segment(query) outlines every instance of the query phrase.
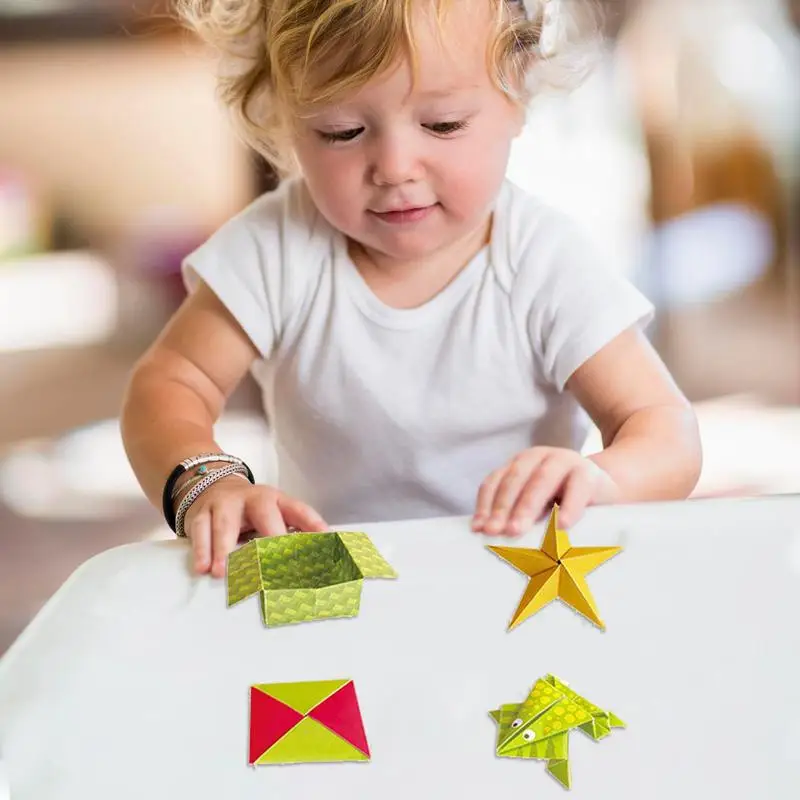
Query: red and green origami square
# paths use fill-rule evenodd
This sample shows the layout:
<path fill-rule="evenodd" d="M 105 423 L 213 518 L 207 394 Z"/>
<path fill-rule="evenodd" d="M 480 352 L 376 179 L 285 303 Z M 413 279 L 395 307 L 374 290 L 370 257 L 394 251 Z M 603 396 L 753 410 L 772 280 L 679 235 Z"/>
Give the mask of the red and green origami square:
<path fill-rule="evenodd" d="M 260 684 L 250 687 L 250 722 L 249 765 L 282 764 L 313 762 L 370 761 L 370 753 L 353 681 L 348 679 L 309 682 Z"/>

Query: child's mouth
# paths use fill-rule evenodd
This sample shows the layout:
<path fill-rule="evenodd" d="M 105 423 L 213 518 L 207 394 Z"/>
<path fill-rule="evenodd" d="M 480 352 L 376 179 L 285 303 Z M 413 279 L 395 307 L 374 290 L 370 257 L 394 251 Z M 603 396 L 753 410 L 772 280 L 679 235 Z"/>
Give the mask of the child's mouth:
<path fill-rule="evenodd" d="M 406 224 L 418 222 L 424 219 L 432 213 L 438 204 L 433 204 L 421 207 L 414 207 L 383 212 L 379 212 L 371 211 L 370 213 L 378 219 L 389 224 Z"/>

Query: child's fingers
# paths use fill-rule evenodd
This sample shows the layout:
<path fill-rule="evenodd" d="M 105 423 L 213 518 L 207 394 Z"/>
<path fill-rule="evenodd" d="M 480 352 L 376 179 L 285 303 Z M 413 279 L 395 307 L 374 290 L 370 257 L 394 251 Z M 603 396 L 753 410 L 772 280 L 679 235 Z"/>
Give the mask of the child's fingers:
<path fill-rule="evenodd" d="M 490 474 L 482 484 L 479 489 L 475 512 L 472 523 L 472 529 L 477 532 L 482 531 L 487 532 L 484 527 L 490 516 L 493 502 L 497 488 L 502 480 L 505 472 L 504 470 L 496 470 Z"/>
<path fill-rule="evenodd" d="M 285 496 L 280 496 L 277 503 L 283 518 L 286 524 L 305 532 L 324 532 L 328 530 L 328 525 L 318 512 L 310 506 L 298 500 Z"/>
<path fill-rule="evenodd" d="M 524 461 L 513 463 L 502 480 L 493 504 L 492 515 L 487 527 L 491 532 L 498 533 L 505 531 L 509 533 L 518 533 L 519 531 L 508 528 L 509 517 L 518 505 L 520 496 L 531 480 L 531 476 L 535 475 L 545 469 L 550 460 L 545 452 L 537 453 L 530 452 Z"/>
<path fill-rule="evenodd" d="M 206 574 L 211 566 L 211 515 L 209 510 L 201 510 L 191 522 L 187 531 L 187 535 L 190 539 L 192 545 L 194 569 L 198 575 Z"/>
<path fill-rule="evenodd" d="M 487 531 L 493 533 L 501 533 L 506 526 L 509 514 L 513 507 L 520 493 L 530 476 L 530 472 L 511 466 L 500 483 L 492 505 L 491 516 L 486 527 Z"/>
<path fill-rule="evenodd" d="M 270 494 L 269 496 L 260 495 L 253 498 L 247 503 L 247 518 L 253 528 L 262 536 L 266 537 L 283 535 L 287 533 L 287 527 L 274 495 Z"/>
<path fill-rule="evenodd" d="M 211 513 L 211 528 L 212 556 L 211 575 L 220 578 L 225 575 L 228 555 L 234 548 L 241 532 L 243 506 L 239 501 L 228 502 L 213 505 Z"/>
<path fill-rule="evenodd" d="M 559 508 L 559 516 L 561 525 L 566 528 L 574 524 L 579 520 L 592 498 L 593 478 L 590 472 L 585 469 L 574 469 L 567 477 L 563 490 L 562 501 Z"/>
<path fill-rule="evenodd" d="M 511 532 L 519 533 L 541 517 L 547 505 L 557 493 L 571 467 L 557 458 L 551 458 L 544 461 L 529 479 L 519 496 L 512 513 Z"/>

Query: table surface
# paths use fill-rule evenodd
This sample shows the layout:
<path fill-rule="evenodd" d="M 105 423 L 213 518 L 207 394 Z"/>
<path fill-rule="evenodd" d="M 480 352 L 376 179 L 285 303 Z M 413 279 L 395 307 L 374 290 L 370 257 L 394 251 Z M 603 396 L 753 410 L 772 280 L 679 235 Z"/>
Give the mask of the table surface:
<path fill-rule="evenodd" d="M 576 730 L 570 737 L 573 797 L 628 800 L 694 797 L 796 799 L 800 792 L 800 497 L 705 501 L 592 509 L 569 533 L 573 545 L 623 545 L 623 551 L 587 578 L 608 630 L 601 631 L 558 601 L 510 632 L 505 628 L 526 584 L 525 577 L 483 547 L 490 539 L 470 533 L 466 518 L 362 526 L 399 573 L 398 581 L 366 580 L 359 617 L 266 629 L 255 598 L 227 609 L 224 581 L 191 577 L 184 542 L 150 542 L 112 549 L 84 564 L 56 594 L 0 662 L 0 747 L 14 800 L 228 798 L 408 798 L 564 797 L 564 789 L 545 772 L 544 762 L 495 758 L 492 707 L 523 700 L 535 679 L 552 672 L 596 704 L 620 715 L 628 727 L 596 743 Z M 248 687 L 253 683 L 354 678 L 372 754 L 372 762 L 248 767 Z M 544 523 L 513 544 L 540 547 Z"/>

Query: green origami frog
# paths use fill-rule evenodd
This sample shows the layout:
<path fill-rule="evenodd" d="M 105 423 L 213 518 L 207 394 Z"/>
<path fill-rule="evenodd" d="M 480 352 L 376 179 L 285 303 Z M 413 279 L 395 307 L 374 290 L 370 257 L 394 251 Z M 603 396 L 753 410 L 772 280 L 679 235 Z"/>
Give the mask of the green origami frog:
<path fill-rule="evenodd" d="M 520 704 L 503 705 L 490 713 L 498 726 L 496 753 L 499 757 L 540 759 L 547 761 L 546 770 L 568 790 L 571 782 L 568 755 L 568 733 L 577 727 L 596 741 L 607 736 L 613 727 L 625 727 L 624 723 L 612 713 L 601 709 L 586 700 L 553 675 L 548 674 L 536 682 L 526 700 Z"/>

